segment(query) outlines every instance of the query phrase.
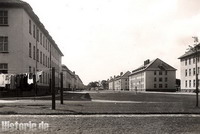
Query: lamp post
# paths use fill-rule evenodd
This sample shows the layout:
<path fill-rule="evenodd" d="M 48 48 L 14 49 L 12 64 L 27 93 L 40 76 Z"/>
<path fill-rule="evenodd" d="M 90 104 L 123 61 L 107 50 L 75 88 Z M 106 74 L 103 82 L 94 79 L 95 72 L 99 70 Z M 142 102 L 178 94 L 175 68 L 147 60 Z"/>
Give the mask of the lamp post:
<path fill-rule="evenodd" d="M 196 95 L 196 107 L 198 107 L 198 101 L 199 103 L 198 95 L 199 91 L 198 88 L 199 84 L 198 79 L 198 72 L 199 74 L 198 69 L 197 63 L 198 57 L 198 49 L 200 48 L 199 44 L 200 45 L 199 43 L 198 45 L 198 37 L 191 37 L 194 38 L 194 43 L 195 41 L 194 47 L 193 47 L 189 45 L 191 51 L 194 52 L 195 56 L 195 67 L 196 73 L 195 77 L 196 85 L 196 91 L 195 89 Z"/>

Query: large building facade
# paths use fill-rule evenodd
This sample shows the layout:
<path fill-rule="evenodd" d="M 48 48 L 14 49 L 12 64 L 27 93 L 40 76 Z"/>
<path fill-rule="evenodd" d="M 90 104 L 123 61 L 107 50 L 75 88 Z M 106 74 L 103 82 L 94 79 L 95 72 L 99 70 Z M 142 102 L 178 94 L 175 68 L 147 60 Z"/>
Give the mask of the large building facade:
<path fill-rule="evenodd" d="M 142 66 L 132 71 L 132 72 L 129 76 L 129 90 L 132 91 L 176 91 L 176 69 L 169 65 L 163 61 L 157 58 L 157 59 L 150 61 L 151 60 L 146 60 Z"/>
<path fill-rule="evenodd" d="M 26 3 L 19 0 L 1 0 L 0 3 L 0 73 L 11 74 L 35 73 L 38 71 L 42 71 L 42 74 L 38 83 L 38 87 L 49 87 L 49 80 L 51 76 L 51 67 L 55 67 L 55 87 L 59 87 L 60 82 L 59 81 L 61 69 L 61 58 L 63 55 L 57 45 L 43 25 L 37 16 L 33 11 L 29 4 Z M 48 92 L 47 89 L 40 89 L 41 93 Z"/>
<path fill-rule="evenodd" d="M 115 75 L 113 79 L 112 76 L 108 82 L 109 90 L 121 91 L 122 90 L 129 90 L 129 82 L 128 78 L 130 73 L 128 70 L 127 72 L 123 74 L 123 72 L 120 73 L 120 75 L 116 76 Z"/>
<path fill-rule="evenodd" d="M 181 91 L 186 92 L 194 92 L 196 89 L 196 73 L 198 73 L 198 77 L 199 77 L 200 65 L 200 50 L 198 49 L 196 53 L 192 51 L 191 50 L 187 52 L 180 57 L 179 56 L 180 62 L 180 66 L 181 72 L 180 70 L 181 76 Z M 196 69 L 196 63 L 197 65 L 197 72 Z M 200 45 L 198 45 L 197 48 L 199 48 Z M 200 86 L 200 85 L 198 85 L 198 89 Z M 197 57 L 197 61 L 196 59 Z M 199 80 L 198 81 L 199 83 Z"/>

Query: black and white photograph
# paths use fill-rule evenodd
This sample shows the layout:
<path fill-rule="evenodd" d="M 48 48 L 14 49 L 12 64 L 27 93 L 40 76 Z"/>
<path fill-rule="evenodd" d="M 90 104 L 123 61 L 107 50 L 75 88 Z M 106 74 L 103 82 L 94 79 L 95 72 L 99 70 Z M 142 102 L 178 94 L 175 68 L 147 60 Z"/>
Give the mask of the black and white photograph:
<path fill-rule="evenodd" d="M 199 99 L 200 79 L 200 0 L 56 0 L 0 0 L 0 134 L 200 134 L 200 103 Z"/>

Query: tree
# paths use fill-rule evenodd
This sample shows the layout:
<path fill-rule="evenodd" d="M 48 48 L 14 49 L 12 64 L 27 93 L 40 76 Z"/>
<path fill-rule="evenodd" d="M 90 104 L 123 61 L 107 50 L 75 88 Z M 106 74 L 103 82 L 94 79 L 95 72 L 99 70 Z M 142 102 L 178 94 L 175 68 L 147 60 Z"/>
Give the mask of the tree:
<path fill-rule="evenodd" d="M 89 88 L 89 89 L 98 87 L 99 83 L 96 81 L 94 82 L 90 82 L 87 87 Z"/>
<path fill-rule="evenodd" d="M 104 89 L 108 89 L 108 81 L 104 80 L 103 81 L 102 79 L 101 84 L 103 88 Z"/>

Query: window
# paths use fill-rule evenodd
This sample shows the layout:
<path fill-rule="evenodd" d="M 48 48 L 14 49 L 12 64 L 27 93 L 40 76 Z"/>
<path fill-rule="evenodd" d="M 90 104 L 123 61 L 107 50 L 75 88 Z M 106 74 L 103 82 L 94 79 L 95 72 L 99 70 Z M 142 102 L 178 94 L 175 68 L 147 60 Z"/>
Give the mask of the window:
<path fill-rule="evenodd" d="M 154 82 L 158 81 L 157 80 L 156 76 L 154 79 Z"/>
<path fill-rule="evenodd" d="M 162 75 L 162 71 L 159 71 L 159 75 Z"/>
<path fill-rule="evenodd" d="M 185 65 L 187 65 L 187 59 L 185 59 Z"/>
<path fill-rule="evenodd" d="M 32 34 L 32 24 L 30 19 L 29 22 L 29 33 Z"/>
<path fill-rule="evenodd" d="M 31 59 L 32 55 L 32 47 L 30 42 L 29 44 L 29 56 Z"/>
<path fill-rule="evenodd" d="M 43 36 L 42 38 L 42 33 L 40 31 L 40 43 L 42 46 L 42 42 Z"/>
<path fill-rule="evenodd" d="M 159 82 L 162 82 L 162 78 L 159 78 Z"/>
<path fill-rule="evenodd" d="M 45 36 L 43 36 L 43 48 L 45 45 Z"/>
<path fill-rule="evenodd" d="M 156 75 L 156 71 L 154 71 L 154 75 Z"/>
<path fill-rule="evenodd" d="M 39 30 L 37 28 L 36 35 L 36 39 L 39 43 Z"/>
<path fill-rule="evenodd" d="M 196 83 L 194 79 L 193 82 L 193 87 L 195 87 Z"/>
<path fill-rule="evenodd" d="M 47 51 L 49 51 L 49 42 L 47 45 Z"/>
<path fill-rule="evenodd" d="M 162 88 L 164 86 L 161 84 L 159 84 L 159 88 Z"/>
<path fill-rule="evenodd" d="M 35 73 L 35 67 L 33 67 L 33 73 Z"/>
<path fill-rule="evenodd" d="M 0 26 L 7 26 L 8 24 L 8 11 L 0 11 Z"/>
<path fill-rule="evenodd" d="M 185 76 L 187 76 L 187 68 L 185 71 Z"/>
<path fill-rule="evenodd" d="M 195 68 L 193 68 L 193 75 L 195 75 Z"/>
<path fill-rule="evenodd" d="M 157 88 L 157 84 L 154 84 L 154 88 Z"/>
<path fill-rule="evenodd" d="M 191 65 L 191 58 L 189 58 L 189 65 Z"/>
<path fill-rule="evenodd" d="M 7 74 L 8 72 L 8 64 L 6 63 L 0 63 L 0 73 Z"/>
<path fill-rule="evenodd" d="M 35 60 L 36 59 L 35 54 L 35 50 L 36 52 L 35 46 L 33 46 L 33 59 Z"/>
<path fill-rule="evenodd" d="M 39 62 L 39 49 L 37 49 L 36 56 L 37 61 Z"/>
<path fill-rule="evenodd" d="M 0 52 L 8 52 L 8 37 L 2 36 L 0 36 Z"/>
<path fill-rule="evenodd" d="M 47 68 L 47 55 L 45 60 L 46 62 L 45 61 L 46 65 L 45 65 Z"/>
<path fill-rule="evenodd" d="M 189 76 L 191 76 L 191 69 L 189 69 Z"/>
<path fill-rule="evenodd" d="M 185 82 L 185 87 L 187 87 L 187 79 Z"/>
<path fill-rule="evenodd" d="M 165 75 L 169 74 L 167 73 L 169 72 L 165 71 Z"/>
<path fill-rule="evenodd" d="M 165 84 L 165 88 L 168 88 L 168 84 Z"/>
<path fill-rule="evenodd" d="M 193 64 L 195 64 L 195 56 L 193 59 Z"/>
<path fill-rule="evenodd" d="M 45 65 L 45 54 L 43 54 L 43 65 Z"/>
<path fill-rule="evenodd" d="M 189 87 L 191 87 L 191 80 L 189 80 Z"/>
<path fill-rule="evenodd" d="M 32 71 L 31 66 L 29 66 L 29 73 L 33 72 Z"/>
<path fill-rule="evenodd" d="M 42 65 L 42 50 L 40 53 L 40 62 Z"/>
<path fill-rule="evenodd" d="M 33 25 L 33 26 L 33 36 L 35 39 L 36 35 L 35 29 L 36 29 L 35 25 Z"/>
<path fill-rule="evenodd" d="M 49 57 L 48 60 L 48 67 L 50 67 L 49 61 Z"/>
<path fill-rule="evenodd" d="M 167 76 L 165 79 L 165 82 L 169 81 L 168 80 Z"/>

